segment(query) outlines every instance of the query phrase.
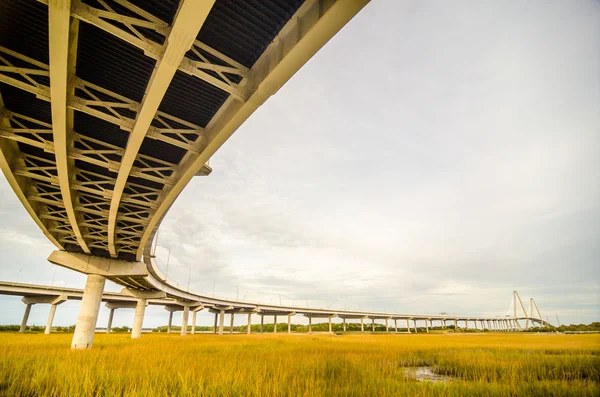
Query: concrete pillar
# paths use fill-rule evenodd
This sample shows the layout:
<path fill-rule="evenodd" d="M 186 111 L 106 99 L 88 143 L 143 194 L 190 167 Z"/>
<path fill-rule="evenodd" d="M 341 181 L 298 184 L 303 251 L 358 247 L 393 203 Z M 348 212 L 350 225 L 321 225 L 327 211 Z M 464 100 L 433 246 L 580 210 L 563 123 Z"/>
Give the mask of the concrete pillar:
<path fill-rule="evenodd" d="M 52 326 L 53 321 L 55 314 L 57 306 L 56 304 L 51 304 L 51 305 L 47 322 L 44 333 L 46 334 L 50 334 Z"/>
<path fill-rule="evenodd" d="M 291 314 L 289 314 L 288 317 L 288 326 L 287 331 L 289 335 L 291 332 Z"/>
<path fill-rule="evenodd" d="M 329 328 L 329 333 L 332 333 L 332 324 L 331 317 L 328 318 Z"/>
<path fill-rule="evenodd" d="M 478 330 L 477 321 L 475 320 L 473 320 L 475 329 Z"/>
<path fill-rule="evenodd" d="M 264 315 L 261 315 L 260 331 L 261 335 L 263 333 L 264 321 Z"/>
<path fill-rule="evenodd" d="M 417 333 L 418 333 L 417 325 L 416 320 L 417 319 L 413 319 L 414 330 L 416 334 Z"/>
<path fill-rule="evenodd" d="M 426 319 L 424 320 L 426 328 L 426 333 L 429 333 L 429 327 Z"/>
<path fill-rule="evenodd" d="M 234 333 L 233 332 L 234 324 L 234 312 L 232 311 L 230 318 L 230 334 Z"/>
<path fill-rule="evenodd" d="M 364 321 L 363 321 L 364 319 L 362 318 L 360 319 L 361 323 L 361 332 L 364 332 Z"/>
<path fill-rule="evenodd" d="M 252 314 L 250 313 L 248 313 L 248 317 L 247 330 L 247 334 L 251 334 L 251 318 Z"/>
<path fill-rule="evenodd" d="M 87 278 L 76 325 L 71 347 L 73 349 L 86 349 L 92 346 L 99 309 L 102 299 L 106 278 L 100 275 L 90 274 Z"/>
<path fill-rule="evenodd" d="M 434 328 L 433 325 L 433 323 L 431 319 L 429 320 L 430 324 L 430 328 Z"/>
<path fill-rule="evenodd" d="M 465 329 L 468 330 L 469 328 L 468 323 L 468 319 L 466 319 L 464 320 L 465 324 Z"/>
<path fill-rule="evenodd" d="M 274 328 L 273 333 L 277 333 L 277 315 L 274 315 Z"/>
<path fill-rule="evenodd" d="M 170 311 L 169 313 L 169 317 L 168 324 L 167 333 L 171 333 L 172 323 L 173 315 L 173 311 Z"/>
<path fill-rule="evenodd" d="M 143 322 L 147 300 L 139 298 L 137 302 L 135 310 L 133 325 L 131 335 L 131 339 L 140 338 L 141 334 Z"/>
<path fill-rule="evenodd" d="M 312 333 L 312 317 L 308 317 L 309 321 L 309 334 Z"/>
<path fill-rule="evenodd" d="M 394 324 L 396 334 L 398 332 L 397 319 L 394 319 Z"/>
<path fill-rule="evenodd" d="M 458 328 L 458 321 L 456 318 L 454 321 L 454 327 L 456 331 Z"/>
<path fill-rule="evenodd" d="M 110 333 L 112 328 L 112 324 L 114 315 L 115 309 L 110 309 L 110 311 L 107 328 L 107 333 Z"/>
<path fill-rule="evenodd" d="M 193 311 L 192 314 L 192 322 L 191 333 L 192 335 L 195 334 L 196 323 L 197 317 L 197 311 Z"/>
<path fill-rule="evenodd" d="M 389 332 L 389 323 L 387 318 L 385 319 L 386 327 L 386 332 Z"/>
<path fill-rule="evenodd" d="M 224 310 L 220 310 L 219 317 L 219 329 L 218 334 L 221 335 L 223 334 L 224 318 L 225 312 Z"/>
<path fill-rule="evenodd" d="M 343 331 L 346 332 L 346 319 L 344 316 L 343 321 Z"/>
<path fill-rule="evenodd" d="M 375 332 L 375 320 L 376 319 L 372 318 L 372 332 Z"/>
<path fill-rule="evenodd" d="M 214 322 L 213 333 L 217 334 L 218 317 L 218 312 L 215 312 L 215 317 Z"/>
<path fill-rule="evenodd" d="M 26 305 L 26 308 L 24 314 L 19 332 L 22 333 L 24 332 L 27 325 L 28 318 L 30 314 L 31 308 L 33 304 L 31 303 L 30 303 Z"/>
<path fill-rule="evenodd" d="M 410 325 L 408 317 L 406 320 L 407 329 L 408 333 L 411 333 Z"/>
<path fill-rule="evenodd" d="M 182 323 L 180 333 L 181 336 L 186 336 L 187 334 L 188 327 L 189 313 L 189 306 L 184 306 L 182 316 Z"/>

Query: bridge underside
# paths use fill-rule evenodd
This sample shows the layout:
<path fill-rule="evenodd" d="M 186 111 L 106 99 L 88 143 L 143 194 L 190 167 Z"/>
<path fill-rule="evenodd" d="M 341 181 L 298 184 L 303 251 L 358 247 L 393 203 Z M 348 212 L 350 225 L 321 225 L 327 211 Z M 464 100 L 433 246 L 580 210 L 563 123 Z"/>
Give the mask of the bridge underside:
<path fill-rule="evenodd" d="M 0 2 L 0 166 L 16 194 L 45 235 L 61 250 L 132 261 L 141 261 L 144 246 L 150 243 L 157 227 L 176 197 L 193 176 L 210 174 L 209 158 L 246 118 L 283 84 L 367 2 L 362 0 L 251 0 L 245 1 L 207 0 L 24 0 Z"/>

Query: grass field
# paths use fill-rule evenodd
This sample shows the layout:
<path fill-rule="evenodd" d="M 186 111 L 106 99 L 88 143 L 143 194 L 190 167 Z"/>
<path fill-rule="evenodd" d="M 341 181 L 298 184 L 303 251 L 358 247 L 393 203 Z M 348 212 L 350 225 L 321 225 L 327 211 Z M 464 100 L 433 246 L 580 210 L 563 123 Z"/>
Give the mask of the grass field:
<path fill-rule="evenodd" d="M 93 349 L 86 351 L 71 351 L 69 347 L 71 335 L 0 334 L 0 395 L 5 396 L 596 396 L 600 395 L 600 335 L 493 334 L 372 335 L 222 335 L 189 335 L 183 338 L 177 335 L 145 334 L 141 339 L 132 341 L 127 334 L 96 335 Z M 419 382 L 405 375 L 405 367 L 431 366 L 436 373 L 452 376 L 453 380 L 446 382 Z"/>

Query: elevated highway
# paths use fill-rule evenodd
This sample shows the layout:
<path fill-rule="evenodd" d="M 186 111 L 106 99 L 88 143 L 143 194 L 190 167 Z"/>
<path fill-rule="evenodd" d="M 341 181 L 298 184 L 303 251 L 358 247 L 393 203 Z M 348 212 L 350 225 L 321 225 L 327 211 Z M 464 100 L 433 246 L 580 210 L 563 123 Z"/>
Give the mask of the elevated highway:
<path fill-rule="evenodd" d="M 446 328 L 448 324 L 456 328 L 475 329 L 493 331 L 519 331 L 536 325 L 549 326 L 541 317 L 538 309 L 537 316 L 533 316 L 533 305 L 529 316 L 526 310 L 521 317 L 460 316 L 396 313 L 319 309 L 289 306 L 265 305 L 257 303 L 210 299 L 202 296 L 194 296 L 195 300 L 182 300 L 164 295 L 144 300 L 145 304 L 164 306 L 169 313 L 168 328 L 170 333 L 174 311 L 183 311 L 180 335 L 186 335 L 188 331 L 189 312 L 192 312 L 191 330 L 193 334 L 196 326 L 196 314 L 201 310 L 206 309 L 215 314 L 214 333 L 223 334 L 226 314 L 230 315 L 230 333 L 234 324 L 234 315 L 247 315 L 247 333 L 251 333 L 252 315 L 258 315 L 261 319 L 260 328 L 262 333 L 265 317 L 272 317 L 274 326 L 274 332 L 277 332 L 277 319 L 287 318 L 287 331 L 291 333 L 291 318 L 296 315 L 303 315 L 309 319 L 309 332 L 312 332 L 312 322 L 314 318 L 328 320 L 330 333 L 332 329 L 332 319 L 337 317 L 343 319 L 343 330 L 346 331 L 348 321 L 360 322 L 362 332 L 375 332 L 376 321 L 383 321 L 387 332 L 398 332 L 399 327 L 408 331 L 418 332 L 418 324 L 427 332 L 435 326 Z M 51 307 L 45 333 L 50 333 L 56 305 L 68 300 L 82 300 L 85 291 L 80 289 L 9 282 L 0 281 L 0 295 L 22 296 L 26 307 L 21 328 L 21 333 L 25 328 L 32 304 L 50 303 Z M 136 308 L 131 337 L 140 337 L 144 312 L 139 306 L 140 299 L 132 294 L 128 288 L 119 293 L 104 291 L 101 299 L 111 311 L 107 328 L 110 333 L 114 310 L 121 308 Z M 525 327 L 521 325 L 522 320 L 526 322 Z"/>
<path fill-rule="evenodd" d="M 51 262 L 88 275 L 85 289 L 71 298 L 83 300 L 71 347 L 79 349 L 91 347 L 100 303 L 108 297 L 103 291 L 106 278 L 123 286 L 136 303 L 134 330 L 141 329 L 145 305 L 164 298 L 183 303 L 185 319 L 197 301 L 222 317 L 226 311 L 268 311 L 316 316 L 344 315 L 348 318 L 383 318 L 396 320 L 445 320 L 437 317 L 379 313 L 341 312 L 260 305 L 209 298 L 182 289 L 167 280 L 152 259 L 151 247 L 157 228 L 179 194 L 194 177 L 210 175 L 209 159 L 246 119 L 297 72 L 324 45 L 367 4 L 369 0 L 139 0 L 26 0 L 0 2 L 0 167 L 12 189 L 41 231 L 58 249 L 49 256 Z"/>

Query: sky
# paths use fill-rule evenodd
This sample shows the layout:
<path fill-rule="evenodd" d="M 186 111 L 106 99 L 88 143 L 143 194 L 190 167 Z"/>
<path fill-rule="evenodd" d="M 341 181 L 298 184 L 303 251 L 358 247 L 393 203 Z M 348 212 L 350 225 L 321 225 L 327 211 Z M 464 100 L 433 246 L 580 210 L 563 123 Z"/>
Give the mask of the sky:
<path fill-rule="evenodd" d="M 378 0 L 370 3 L 283 87 L 258 110 L 211 159 L 212 175 L 194 178 L 174 204 L 161 226 L 156 258 L 171 280 L 209 296 L 288 305 L 418 313 L 505 316 L 515 289 L 527 305 L 531 296 L 551 323 L 587 323 L 600 320 L 600 1 L 410 1 Z M 45 258 L 54 250 L 28 215 L 4 178 L 0 178 L 0 280 L 83 287 L 86 276 L 51 265 Z M 0 296 L 0 324 L 19 324 L 25 308 L 18 297 Z M 63 303 L 57 310 L 54 325 L 75 324 L 79 301 Z M 165 325 L 169 314 L 159 307 L 148 307 L 143 327 Z M 45 324 L 49 306 L 35 305 L 28 323 Z M 132 325 L 133 309 L 118 310 L 113 325 Z M 202 311 L 197 324 L 212 324 L 212 315 Z M 105 326 L 109 311 L 102 306 L 98 326 Z M 106 290 L 117 291 L 122 288 L 108 282 Z"/>

